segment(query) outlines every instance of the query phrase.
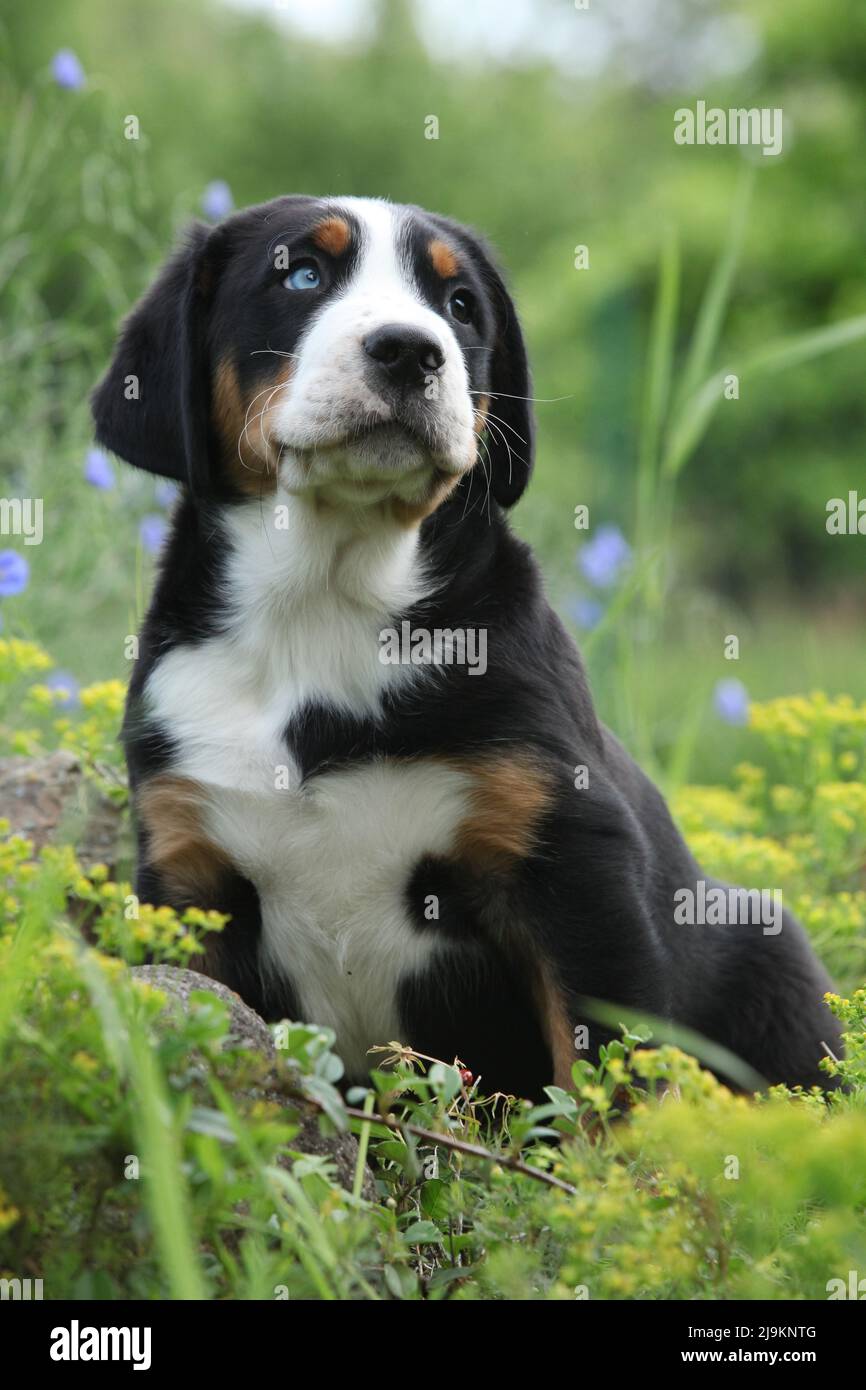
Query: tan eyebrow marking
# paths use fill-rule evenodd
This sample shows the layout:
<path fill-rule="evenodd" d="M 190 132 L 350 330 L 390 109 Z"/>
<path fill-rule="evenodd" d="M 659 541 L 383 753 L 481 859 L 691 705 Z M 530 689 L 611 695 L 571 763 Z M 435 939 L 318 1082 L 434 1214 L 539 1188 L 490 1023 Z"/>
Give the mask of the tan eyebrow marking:
<path fill-rule="evenodd" d="M 321 249 L 330 255 L 337 256 L 345 253 L 351 239 L 351 230 L 349 224 L 343 217 L 332 216 L 327 218 L 314 229 L 312 236 L 314 243 Z"/>
<path fill-rule="evenodd" d="M 448 279 L 456 276 L 460 268 L 457 256 L 453 249 L 445 242 L 438 238 L 433 238 L 428 245 L 428 251 L 434 271 L 443 279 Z"/>

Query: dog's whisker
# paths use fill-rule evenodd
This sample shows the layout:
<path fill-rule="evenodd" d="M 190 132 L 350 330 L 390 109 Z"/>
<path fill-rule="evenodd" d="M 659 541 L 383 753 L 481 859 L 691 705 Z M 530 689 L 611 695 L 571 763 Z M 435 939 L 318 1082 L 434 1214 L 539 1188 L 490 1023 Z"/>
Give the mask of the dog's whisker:
<path fill-rule="evenodd" d="M 251 350 L 250 355 L 255 355 L 268 354 L 296 360 L 301 360 L 301 355 L 296 353 L 270 348 Z"/>
<path fill-rule="evenodd" d="M 529 447 L 528 441 L 516 428 L 499 416 L 488 410 L 486 413 L 482 412 L 475 412 L 480 413 L 483 420 L 490 420 L 494 421 L 502 427 L 506 428 L 513 434 L 525 445 Z"/>
<path fill-rule="evenodd" d="M 470 395 L 488 396 L 492 399 L 512 399 L 532 403 L 553 403 L 575 399 L 574 393 L 552 398 L 542 398 L 531 396 L 523 396 L 496 390 L 469 390 Z"/>
<path fill-rule="evenodd" d="M 505 435 L 495 426 L 490 427 L 496 431 L 496 435 L 504 446 L 508 456 L 508 482 L 511 483 L 513 474 L 513 455 L 511 447 Z M 525 464 L 525 460 L 519 459 L 520 462 Z"/>

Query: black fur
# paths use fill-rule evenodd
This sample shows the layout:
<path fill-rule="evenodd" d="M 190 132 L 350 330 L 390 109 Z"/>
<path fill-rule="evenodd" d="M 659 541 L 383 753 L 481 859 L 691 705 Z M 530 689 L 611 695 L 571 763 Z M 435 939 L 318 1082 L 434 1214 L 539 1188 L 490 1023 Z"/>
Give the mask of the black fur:
<path fill-rule="evenodd" d="M 530 379 L 517 314 L 487 250 L 470 231 L 417 209 L 403 251 L 417 266 L 420 287 L 440 313 L 444 289 L 420 253 L 432 235 L 445 234 L 464 256 L 461 283 L 476 297 L 476 320 L 458 331 L 474 392 L 487 394 L 500 426 L 485 437 L 489 454 L 422 526 L 422 548 L 441 583 L 434 597 L 401 615 L 415 627 L 487 629 L 488 671 L 476 680 L 462 666 L 445 667 L 438 680 L 385 699 L 378 719 L 350 719 L 322 704 L 309 704 L 286 725 L 285 745 L 305 776 L 379 757 L 457 756 L 530 752 L 543 772 L 551 797 L 533 852 L 507 873 L 482 879 L 428 856 L 413 868 L 404 891 L 415 931 L 430 931 L 423 905 L 431 892 L 441 900 L 438 929 L 451 943 L 436 973 L 402 983 L 405 1040 L 424 1053 L 460 1058 L 492 1088 L 537 1095 L 553 1075 L 525 965 L 527 949 L 548 971 L 566 1004 L 569 1026 L 589 1022 L 592 1057 L 609 1031 L 594 1021 L 592 999 L 683 1023 L 734 1052 L 769 1082 L 828 1084 L 817 1064 L 827 1045 L 839 1050 L 839 1029 L 821 997 L 830 984 L 791 914 L 775 937 L 754 926 L 676 926 L 673 894 L 704 877 L 671 820 L 662 797 L 596 717 L 580 656 L 545 599 L 535 559 L 510 530 L 503 511 L 519 498 L 530 476 L 534 446 Z M 220 474 L 208 400 L 214 364 L 229 352 L 243 374 L 261 345 L 292 349 L 308 312 L 274 293 L 271 248 L 284 237 L 300 255 L 320 204 L 311 199 L 285 199 L 244 213 L 211 232 L 197 228 L 126 323 L 114 361 L 93 397 L 98 439 L 136 465 L 186 483 L 143 632 L 124 731 L 133 792 L 154 771 L 172 767 L 172 739 L 142 717 L 140 695 L 151 669 L 174 643 L 199 641 L 220 628 L 225 545 L 219 517 L 235 501 L 231 480 Z M 293 1013 L 297 1007 L 290 981 L 263 980 L 257 966 L 259 912 L 256 891 L 239 875 L 229 875 L 209 906 L 233 914 L 213 968 L 270 1019 Z M 154 902 L 170 897 L 149 864 L 146 836 L 141 836 L 138 890 Z M 329 267 L 332 286 L 351 273 L 351 254 Z M 131 373 L 141 382 L 141 401 L 130 404 L 122 386 Z M 588 768 L 588 788 L 575 790 L 574 768 Z"/>

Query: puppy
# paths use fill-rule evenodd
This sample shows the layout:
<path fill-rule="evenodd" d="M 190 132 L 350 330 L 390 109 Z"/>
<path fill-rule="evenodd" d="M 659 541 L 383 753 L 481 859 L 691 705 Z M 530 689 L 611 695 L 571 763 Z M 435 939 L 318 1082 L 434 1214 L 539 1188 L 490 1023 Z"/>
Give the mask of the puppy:
<path fill-rule="evenodd" d="M 822 1083 L 819 1059 L 840 1037 L 822 996 L 830 984 L 789 912 L 767 931 L 766 920 L 688 925 L 679 910 L 684 894 L 733 893 L 700 873 L 656 789 L 596 717 L 579 654 L 545 599 L 537 565 L 506 519 L 529 481 L 534 452 L 530 380 L 518 316 L 487 248 L 466 228 L 420 209 L 369 199 L 290 196 L 239 213 L 213 229 L 195 226 L 125 323 L 110 367 L 92 397 L 98 441 L 135 466 L 183 484 L 130 686 L 123 732 L 138 834 L 138 894 L 152 903 L 217 909 L 231 916 L 201 965 L 269 1019 L 301 1018 L 332 1027 L 349 1079 L 366 1075 L 370 1046 L 400 1039 L 427 1055 L 460 1059 L 493 1090 L 537 1097 L 549 1082 L 570 1086 L 571 1064 L 610 1037 L 598 1002 L 681 1023 L 741 1057 L 767 1082 Z"/>

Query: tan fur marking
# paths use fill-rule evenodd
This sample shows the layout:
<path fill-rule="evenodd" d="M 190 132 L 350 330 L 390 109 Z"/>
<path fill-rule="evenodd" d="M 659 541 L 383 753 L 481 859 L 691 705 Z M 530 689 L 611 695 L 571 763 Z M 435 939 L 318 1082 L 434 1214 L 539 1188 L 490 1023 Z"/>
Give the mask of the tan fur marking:
<path fill-rule="evenodd" d="M 459 273 L 459 261 L 455 252 L 447 243 L 437 237 L 429 241 L 428 252 L 434 271 L 443 279 L 453 278 Z"/>
<path fill-rule="evenodd" d="M 278 367 L 270 378 L 257 379 L 249 399 L 244 399 L 234 365 L 226 358 L 216 368 L 213 393 L 213 419 L 223 445 L 223 461 L 234 482 L 242 492 L 257 497 L 276 488 L 279 451 L 270 441 L 270 413 L 275 407 L 283 386 L 289 382 L 294 370 L 294 362 L 278 358 Z"/>
<path fill-rule="evenodd" d="M 230 865 L 223 852 L 206 837 L 202 823 L 202 806 L 205 794 L 202 787 L 192 780 L 167 774 L 158 774 L 139 789 L 136 799 L 136 811 L 147 832 L 149 860 L 160 874 L 170 890 L 187 903 L 205 907 Z"/>
<path fill-rule="evenodd" d="M 562 993 L 555 983 L 547 966 L 541 964 L 536 977 L 535 998 L 541 1022 L 553 1061 L 553 1084 L 569 1091 L 574 1086 L 571 1070 L 576 1057 L 574 1046 L 574 1035 L 569 1020 Z"/>
<path fill-rule="evenodd" d="M 458 857 L 479 872 L 508 870 L 517 859 L 526 858 L 535 845 L 538 824 L 553 799 L 551 790 L 541 769 L 527 755 L 516 754 L 469 761 L 459 760 L 456 765 L 473 776 L 472 810 L 458 830 Z"/>
<path fill-rule="evenodd" d="M 398 523 L 408 529 L 415 527 L 436 510 L 456 488 L 462 475 L 449 475 L 437 474 L 428 497 L 418 503 L 395 499 L 391 502 L 391 514 Z"/>
<path fill-rule="evenodd" d="M 314 230 L 312 236 L 314 243 L 328 254 L 338 256 L 345 252 L 351 239 L 351 230 L 349 225 L 342 217 L 332 216 L 319 224 Z"/>
<path fill-rule="evenodd" d="M 439 507 L 455 489 L 463 475 L 447 475 L 438 472 L 430 492 L 425 500 L 415 503 L 411 503 L 395 499 L 391 505 L 391 514 L 399 524 L 409 529 L 418 525 Z M 475 409 L 474 446 L 466 471 L 468 472 L 477 462 L 479 441 L 485 427 L 489 405 L 489 397 L 481 396 Z"/>
<path fill-rule="evenodd" d="M 474 431 L 473 452 L 469 467 L 474 467 L 478 461 L 482 444 L 482 437 L 486 428 L 490 402 L 488 395 L 478 397 L 478 403 L 474 408 Z M 481 454 L 483 461 L 485 456 Z"/>

